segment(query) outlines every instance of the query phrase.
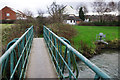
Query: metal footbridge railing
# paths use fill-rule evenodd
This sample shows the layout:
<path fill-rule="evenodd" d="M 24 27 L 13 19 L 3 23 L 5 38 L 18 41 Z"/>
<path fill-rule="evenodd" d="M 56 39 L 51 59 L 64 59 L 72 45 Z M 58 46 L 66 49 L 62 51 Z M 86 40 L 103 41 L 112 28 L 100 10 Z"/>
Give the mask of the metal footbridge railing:
<path fill-rule="evenodd" d="M 59 79 L 78 79 L 79 71 L 77 66 L 76 57 L 79 59 L 88 66 L 91 70 L 95 72 L 95 75 L 94 80 L 104 79 L 104 80 L 108 79 L 107 80 L 111 79 L 109 75 L 108 75 L 95 65 L 85 57 L 76 50 L 71 46 L 69 41 L 66 39 L 62 37 L 59 37 L 48 28 L 45 25 L 43 28 L 43 33 L 44 39 L 46 43 L 49 50 L 50 55 L 55 68 Z M 8 43 L 8 45 L 6 51 L 0 58 L 0 80 L 1 78 L 4 79 L 24 79 L 26 74 L 27 67 L 29 60 L 28 60 L 30 53 L 32 43 L 33 39 L 33 26 L 31 26 L 31 27 L 27 29 L 23 35 L 19 38 L 17 38 Z M 41 53 L 39 52 L 38 52 L 39 54 Z M 39 45 L 38 43 L 37 45 Z M 42 56 L 44 56 L 43 54 Z"/>
<path fill-rule="evenodd" d="M 105 79 L 109 80 L 110 78 L 110 76 L 108 75 L 99 68 L 85 57 L 71 46 L 69 41 L 66 39 L 62 37 L 59 37 L 48 28 L 45 26 L 43 26 L 43 33 L 45 41 L 49 50 L 49 52 L 51 56 L 53 62 L 56 69 L 57 74 L 60 79 L 67 79 L 65 78 L 74 79 L 78 79 L 79 72 L 77 67 L 77 63 L 75 59 L 75 57 L 77 57 L 86 65 L 93 71 L 95 72 L 95 75 L 94 80 L 100 80 L 98 79 L 107 80 Z M 69 72 L 68 73 L 68 74 L 65 73 Z"/>
<path fill-rule="evenodd" d="M 31 27 L 27 29 L 23 35 L 19 38 L 17 38 L 8 43 L 6 51 L 0 58 L 0 69 L 1 67 L 0 72 L 0 77 L 3 79 L 8 79 L 6 80 L 10 79 L 10 80 L 15 78 L 19 79 L 23 79 L 25 77 L 25 73 L 27 68 L 28 63 L 28 59 L 30 52 L 32 42 L 33 38 L 33 26 L 31 26 Z"/>

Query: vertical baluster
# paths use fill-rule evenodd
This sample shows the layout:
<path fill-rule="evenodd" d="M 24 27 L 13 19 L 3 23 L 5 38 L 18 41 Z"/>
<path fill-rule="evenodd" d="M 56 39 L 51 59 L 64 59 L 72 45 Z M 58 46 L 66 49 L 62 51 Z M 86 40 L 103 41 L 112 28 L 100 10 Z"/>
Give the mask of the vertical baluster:
<path fill-rule="evenodd" d="M 47 37 L 46 35 L 47 41 L 47 47 L 48 45 L 48 30 L 47 33 Z"/>
<path fill-rule="evenodd" d="M 2 65 L 0 65 L 0 80 L 2 80 Z"/>
<path fill-rule="evenodd" d="M 58 53 L 60 52 L 59 49 L 59 40 L 57 41 L 58 49 L 57 47 Z M 59 63 L 60 61 L 59 60 L 60 58 L 58 54 L 57 53 L 58 57 L 57 55 L 58 61 L 57 59 L 58 63 L 58 66 L 60 66 Z M 58 68 L 58 72 L 60 75 L 61 77 L 61 74 Z"/>
<path fill-rule="evenodd" d="M 25 43 L 25 37 L 23 37 L 22 46 L 22 51 L 23 51 Z M 25 52 L 24 50 L 22 57 L 22 65 L 23 67 L 24 62 L 24 58 Z M 24 68 L 22 68 L 22 69 L 23 69 Z M 22 70 L 21 69 L 21 71 L 22 71 Z M 21 72 L 21 74 L 22 74 L 22 73 Z"/>
<path fill-rule="evenodd" d="M 48 44 L 47 41 L 47 29 L 46 32 L 46 43 Z M 48 45 L 47 45 L 47 46 L 48 46 Z"/>
<path fill-rule="evenodd" d="M 22 54 L 23 48 L 23 42 L 21 40 L 20 45 L 20 56 Z M 22 63 L 23 65 L 22 60 L 21 58 L 20 63 L 20 75 L 22 70 Z"/>
<path fill-rule="evenodd" d="M 57 47 L 56 38 L 54 36 L 54 44 L 56 49 L 55 50 L 55 54 L 56 60 L 58 63 L 58 58 L 57 49 L 56 51 Z M 56 63 L 56 67 L 58 73 L 58 65 Z"/>
<path fill-rule="evenodd" d="M 32 32 L 30 39 L 30 46 L 29 44 L 30 48 L 29 50 L 30 52 L 32 42 L 33 36 L 33 28 L 31 32 Z"/>
<path fill-rule="evenodd" d="M 100 78 L 96 73 L 94 79 L 95 80 L 99 80 Z"/>
<path fill-rule="evenodd" d="M 62 46 L 61 42 L 59 42 L 60 46 L 60 53 L 62 56 Z M 61 62 L 62 61 L 60 57 L 60 69 L 62 67 Z"/>
<path fill-rule="evenodd" d="M 68 65 L 70 68 L 71 70 L 71 64 L 70 57 L 70 53 L 69 49 L 67 49 L 67 53 L 68 61 Z M 71 72 L 69 70 L 69 79 L 71 80 Z"/>
<path fill-rule="evenodd" d="M 64 55 L 64 59 L 66 62 L 67 52 L 67 46 L 65 49 Z M 65 65 L 63 61 L 62 72 L 63 73 L 64 73 Z"/>
<path fill-rule="evenodd" d="M 28 56 L 29 55 L 30 45 L 31 45 L 31 41 L 32 37 L 31 39 L 32 35 L 31 36 L 32 33 L 32 29 L 29 33 L 29 39 L 30 37 L 27 47 Z"/>
<path fill-rule="evenodd" d="M 47 41 L 47 36 L 46 38 L 47 34 L 47 30 L 45 28 L 45 36 Z"/>
<path fill-rule="evenodd" d="M 45 30 L 43 25 L 43 36 L 45 40 Z"/>
<path fill-rule="evenodd" d="M 22 52 L 24 48 L 24 39 L 23 37 L 22 46 Z M 24 62 L 24 51 L 23 53 L 22 60 L 22 65 Z"/>
<path fill-rule="evenodd" d="M 46 43 L 46 32 L 44 26 L 43 28 L 43 35 Z"/>
<path fill-rule="evenodd" d="M 51 34 L 50 32 L 49 41 L 49 47 L 51 51 Z"/>
<path fill-rule="evenodd" d="M 5 77 L 7 72 L 6 72 L 9 61 L 9 55 L 6 60 L 2 63 L 1 69 L 2 73 L 1 71 L 3 77 Z"/>
<path fill-rule="evenodd" d="M 43 38 L 44 36 L 44 25 L 43 27 Z"/>
<path fill-rule="evenodd" d="M 6 61 L 6 59 L 0 66 L 1 68 L 0 75 L 4 77 L 6 67 L 4 66 L 7 64 Z M 7 59 L 8 59 L 8 58 L 7 57 Z"/>
<path fill-rule="evenodd" d="M 49 40 L 50 36 L 49 31 L 48 33 L 48 46 L 50 49 L 50 38 Z"/>
<path fill-rule="evenodd" d="M 60 41 L 59 43 L 59 48 L 60 46 L 59 50 L 61 55 L 62 55 L 62 45 Z M 60 58 L 59 57 L 60 61 L 59 59 L 60 63 L 59 61 L 61 72 L 62 70 L 62 63 L 61 65 L 62 61 L 61 63 L 62 59 Z M 61 76 L 60 74 L 61 78 L 63 78 L 62 73 Z"/>
<path fill-rule="evenodd" d="M 26 41 L 27 43 L 29 36 L 29 34 L 30 30 L 26 35 Z M 26 50 L 26 54 L 28 50 L 28 47 L 29 41 L 28 43 L 25 50 Z"/>
<path fill-rule="evenodd" d="M 14 52 L 12 51 L 10 55 L 10 76 L 11 76 L 14 68 Z M 10 77 L 10 78 L 11 78 L 12 77 Z"/>
<path fill-rule="evenodd" d="M 52 42 L 53 42 L 52 38 L 53 40 L 52 36 L 53 37 L 52 33 L 50 37 L 51 41 L 51 47 L 50 45 L 51 49 L 51 53 L 52 53 L 53 53 L 53 45 Z M 54 61 L 53 55 L 51 54 L 52 55 L 52 60 Z"/>
<path fill-rule="evenodd" d="M 20 42 L 18 45 L 18 59 L 20 56 Z M 18 72 L 20 76 L 21 67 L 21 63 L 20 61 L 18 71 Z"/>
<path fill-rule="evenodd" d="M 48 33 L 48 47 L 50 47 L 50 43 L 49 36 L 49 31 Z"/>
<path fill-rule="evenodd" d="M 46 29 L 46 37 L 47 47 L 48 45 L 48 31 Z"/>
<path fill-rule="evenodd" d="M 17 60 L 17 55 L 15 50 L 13 50 L 15 58 L 15 62 L 14 60 L 15 64 L 16 66 Z"/>
<path fill-rule="evenodd" d="M 60 54 L 60 43 L 58 39 L 57 43 L 58 47 L 57 49 Z M 59 55 L 58 54 L 58 65 L 60 61 L 59 59 L 60 59 Z"/>
<path fill-rule="evenodd" d="M 58 51 L 61 55 L 61 43 L 58 39 Z M 60 67 L 61 70 L 61 59 L 59 55 L 58 56 L 58 64 Z M 61 75 L 62 75 L 60 71 L 59 72 L 61 79 L 63 77 Z"/>

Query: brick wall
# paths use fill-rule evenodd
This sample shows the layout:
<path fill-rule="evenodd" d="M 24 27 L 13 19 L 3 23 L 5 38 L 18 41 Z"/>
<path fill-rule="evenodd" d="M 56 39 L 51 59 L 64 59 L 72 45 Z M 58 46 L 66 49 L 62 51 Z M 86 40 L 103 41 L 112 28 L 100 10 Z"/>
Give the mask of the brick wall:
<path fill-rule="evenodd" d="M 16 12 L 15 12 L 10 8 L 6 6 L 7 7 L 5 7 L 0 11 L 2 11 L 0 14 L 1 17 L 1 13 L 2 13 L 2 18 L 0 18 L 1 21 L 1 19 L 4 20 L 16 20 Z"/>

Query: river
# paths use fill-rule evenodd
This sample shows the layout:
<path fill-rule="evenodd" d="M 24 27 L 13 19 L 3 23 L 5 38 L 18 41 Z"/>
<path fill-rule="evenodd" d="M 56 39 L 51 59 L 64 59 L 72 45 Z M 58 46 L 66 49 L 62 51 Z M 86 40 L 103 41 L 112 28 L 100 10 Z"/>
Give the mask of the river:
<path fill-rule="evenodd" d="M 105 72 L 110 76 L 113 78 L 117 78 L 118 76 L 118 51 L 105 51 L 104 53 L 97 55 L 90 59 L 91 63 L 92 62 Z M 87 67 L 84 63 L 80 62 L 78 62 L 78 67 L 80 71 L 79 70 L 80 74 L 79 72 L 79 78 L 94 78 L 95 74 L 92 70 L 89 70 L 91 69 Z"/>
<path fill-rule="evenodd" d="M 120 52 L 116 51 L 106 51 L 98 55 L 96 55 L 90 59 L 89 60 L 99 67 L 99 68 L 105 72 L 112 78 L 118 78 L 118 53 Z M 83 62 L 79 61 L 77 62 L 78 64 L 79 74 L 78 78 L 94 78 L 95 74 L 90 68 L 86 66 Z M 69 70 L 65 71 L 65 75 L 68 75 L 68 71 Z"/>

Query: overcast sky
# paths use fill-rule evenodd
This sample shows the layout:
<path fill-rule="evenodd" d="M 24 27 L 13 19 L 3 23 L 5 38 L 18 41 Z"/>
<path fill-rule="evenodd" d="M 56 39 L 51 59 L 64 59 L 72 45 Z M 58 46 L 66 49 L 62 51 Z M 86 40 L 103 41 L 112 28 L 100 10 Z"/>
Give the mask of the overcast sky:
<path fill-rule="evenodd" d="M 51 3 L 52 4 L 53 1 L 56 1 L 57 4 L 60 4 L 73 6 L 73 8 L 75 8 L 76 10 L 76 8 L 79 4 L 83 2 L 83 3 L 87 4 L 88 7 L 89 5 L 89 7 L 87 8 L 92 9 L 90 8 L 89 4 L 91 2 L 96 1 L 94 0 L 89 0 L 89 1 L 88 3 L 88 0 L 0 0 L 0 9 L 1 9 L 5 6 L 7 6 L 15 9 L 16 10 L 24 11 L 26 9 L 30 10 L 36 15 L 37 14 L 37 10 L 41 9 L 43 11 L 46 13 L 47 11 L 47 5 L 48 7 Z M 104 0 L 107 1 L 116 1 L 114 2 L 118 1 L 116 2 L 120 1 L 120 0 Z"/>

